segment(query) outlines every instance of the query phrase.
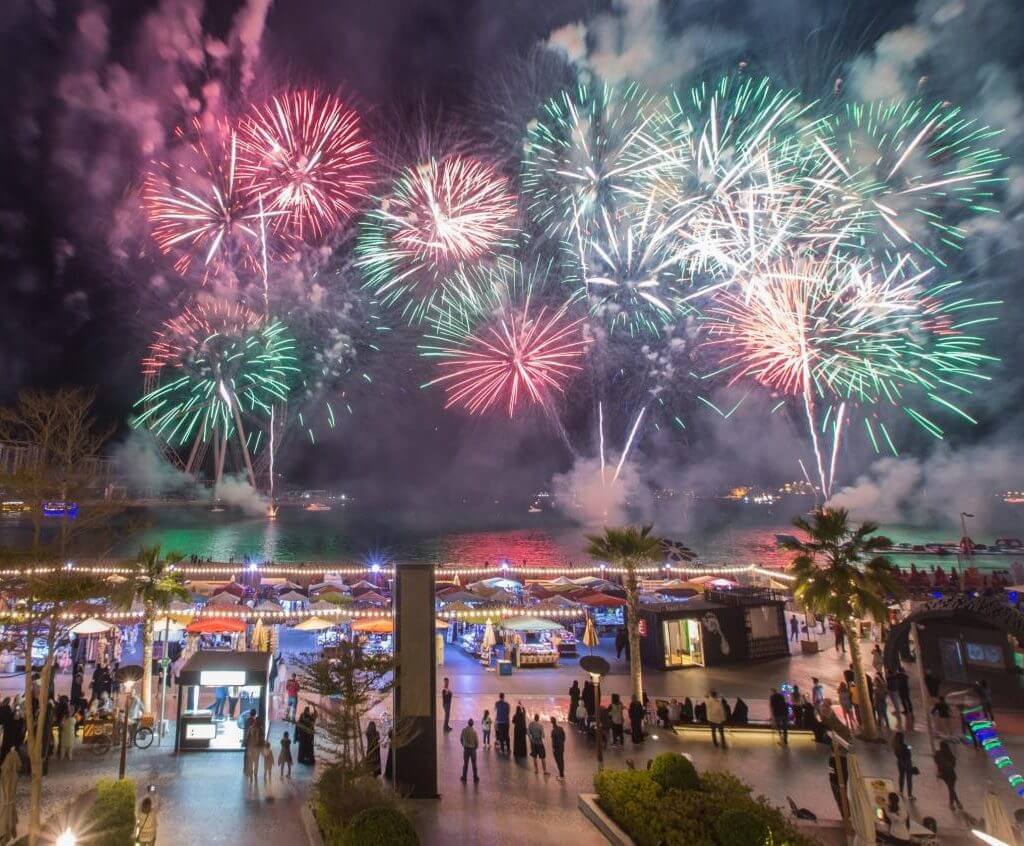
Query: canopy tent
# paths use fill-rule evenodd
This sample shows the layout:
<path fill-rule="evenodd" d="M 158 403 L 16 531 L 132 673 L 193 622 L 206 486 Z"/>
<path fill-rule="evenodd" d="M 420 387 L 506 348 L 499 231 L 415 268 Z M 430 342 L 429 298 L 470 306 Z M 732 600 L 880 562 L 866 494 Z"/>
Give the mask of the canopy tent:
<path fill-rule="evenodd" d="M 391 633 L 393 630 L 393 618 L 369 618 L 367 619 L 358 619 L 353 622 L 351 627 L 353 631 L 357 631 L 367 633 Z M 435 620 L 435 629 L 445 629 L 449 628 L 449 624 L 442 620 Z"/>
<path fill-rule="evenodd" d="M 165 631 L 174 632 L 180 632 L 186 628 L 186 624 L 173 616 L 170 615 L 154 619 L 154 629 L 158 634 Z"/>
<path fill-rule="evenodd" d="M 465 590 L 457 590 L 450 591 L 437 595 L 438 601 L 448 604 L 455 602 L 464 602 L 462 603 L 473 602 L 478 603 L 484 601 L 483 597 Z"/>
<path fill-rule="evenodd" d="M 506 630 L 528 632 L 537 632 L 557 630 L 564 627 L 560 624 L 549 620 L 533 617 L 518 617 L 520 618 L 508 619 L 501 622 L 500 627 Z"/>
<path fill-rule="evenodd" d="M 618 589 L 618 585 L 607 579 L 594 576 L 585 576 L 573 580 L 575 584 L 584 587 L 588 587 L 595 590 Z"/>
<path fill-rule="evenodd" d="M 217 618 L 204 618 L 190 623 L 186 628 L 186 632 L 193 634 L 237 633 L 246 631 L 246 623 L 240 620 Z"/>
<path fill-rule="evenodd" d="M 289 590 L 278 595 L 278 600 L 284 602 L 303 602 L 308 600 L 307 596 L 295 590 Z"/>
<path fill-rule="evenodd" d="M 114 626 L 95 617 L 90 617 L 79 622 L 69 628 L 69 632 L 79 635 L 91 635 L 104 633 L 110 631 Z"/>
<path fill-rule="evenodd" d="M 357 602 L 379 605 L 389 604 L 390 600 L 389 599 L 374 591 L 367 591 L 354 597 Z"/>
<path fill-rule="evenodd" d="M 364 579 L 362 579 L 350 585 L 350 587 L 353 591 L 359 589 L 369 589 L 373 590 L 377 589 L 377 585 L 374 584 Z"/>
<path fill-rule="evenodd" d="M 493 577 L 481 580 L 467 585 L 467 589 L 474 590 L 479 588 L 490 589 L 516 590 L 522 587 L 521 583 L 515 580 L 502 577 Z"/>
<path fill-rule="evenodd" d="M 245 591 L 244 587 L 232 581 L 227 583 L 220 587 L 215 588 L 213 592 L 215 596 L 225 592 L 230 593 L 236 596 L 236 598 L 240 598 L 244 595 Z"/>
<path fill-rule="evenodd" d="M 167 607 L 167 611 L 171 613 L 178 612 L 193 612 L 193 606 L 189 603 L 182 600 L 175 599 L 170 602 Z"/>
<path fill-rule="evenodd" d="M 318 617 L 313 616 L 305 619 L 294 626 L 294 629 L 300 631 L 319 631 L 329 629 L 338 624 L 339 621 L 331 622 Z"/>
<path fill-rule="evenodd" d="M 276 591 L 282 592 L 292 590 L 297 591 L 301 589 L 300 585 L 284 578 L 276 579 L 261 578 L 261 584 L 267 585 L 268 584 Z"/>
<path fill-rule="evenodd" d="M 310 610 L 317 611 L 338 611 L 341 606 L 341 603 L 336 603 L 326 600 L 320 600 L 309 605 Z"/>
<path fill-rule="evenodd" d="M 186 588 L 193 594 L 206 597 L 210 596 L 219 588 L 227 584 L 225 580 L 190 580 L 185 581 Z"/>
<path fill-rule="evenodd" d="M 329 579 L 315 584 L 311 584 L 309 588 L 310 592 L 319 592 L 328 589 L 333 589 L 337 591 L 347 593 L 351 592 L 351 588 L 343 582 L 339 580 L 335 581 Z"/>
<path fill-rule="evenodd" d="M 555 595 L 546 600 L 542 603 L 550 607 L 563 608 L 569 608 L 578 606 L 578 602 L 563 595 Z"/>
<path fill-rule="evenodd" d="M 274 613 L 280 612 L 282 608 L 281 604 L 273 600 L 263 599 L 254 607 L 254 611 L 264 611 Z"/>
<path fill-rule="evenodd" d="M 594 593 L 583 596 L 576 597 L 578 602 L 594 607 L 603 607 L 607 608 L 628 606 L 628 602 L 623 598 L 602 593 Z"/>
<path fill-rule="evenodd" d="M 238 605 L 238 598 L 233 593 L 227 592 L 216 594 L 209 600 L 209 604 L 214 605 Z"/>

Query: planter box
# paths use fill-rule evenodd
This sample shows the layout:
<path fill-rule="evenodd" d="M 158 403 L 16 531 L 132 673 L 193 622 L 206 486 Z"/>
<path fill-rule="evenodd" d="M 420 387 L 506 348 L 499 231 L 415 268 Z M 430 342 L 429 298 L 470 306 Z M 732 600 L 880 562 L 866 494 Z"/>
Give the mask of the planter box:
<path fill-rule="evenodd" d="M 587 794 L 580 793 L 578 797 L 578 808 L 583 814 L 598 830 L 602 834 L 606 841 L 614 846 L 634 846 L 634 841 L 599 807 L 596 794 L 591 793 Z"/>
<path fill-rule="evenodd" d="M 820 649 L 818 641 L 814 640 L 801 640 L 801 650 L 802 654 L 815 654 L 819 653 Z"/>

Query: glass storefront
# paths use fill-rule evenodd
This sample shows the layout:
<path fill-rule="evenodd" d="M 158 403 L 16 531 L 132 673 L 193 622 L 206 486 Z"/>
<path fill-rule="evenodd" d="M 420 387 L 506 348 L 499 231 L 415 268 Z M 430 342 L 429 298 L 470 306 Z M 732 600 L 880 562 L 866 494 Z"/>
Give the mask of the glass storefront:
<path fill-rule="evenodd" d="M 701 626 L 698 619 L 676 619 L 662 621 L 665 655 L 665 667 L 704 666 L 704 662 L 701 635 Z"/>

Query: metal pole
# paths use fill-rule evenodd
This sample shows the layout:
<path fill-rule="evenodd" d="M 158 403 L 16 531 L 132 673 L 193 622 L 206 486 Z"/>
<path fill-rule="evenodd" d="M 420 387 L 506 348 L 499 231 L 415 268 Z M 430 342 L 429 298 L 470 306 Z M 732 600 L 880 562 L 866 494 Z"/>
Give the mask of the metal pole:
<path fill-rule="evenodd" d="M 124 714 L 119 767 L 119 780 L 125 779 L 126 765 L 126 759 L 129 721 L 129 705 L 131 694 L 131 685 L 128 683 L 124 705 Z"/>
<path fill-rule="evenodd" d="M 604 736 L 601 706 L 601 676 L 596 676 L 595 692 L 596 702 L 596 712 L 597 752 L 598 770 L 603 770 L 603 746 Z"/>
<path fill-rule="evenodd" d="M 917 623 L 912 622 L 910 626 L 910 636 L 915 655 L 921 696 L 926 710 L 925 717 L 930 750 L 933 755 L 936 748 L 934 729 L 930 705 L 930 699 L 924 679 L 924 667 L 918 627 Z"/>
<path fill-rule="evenodd" d="M 162 668 L 161 689 L 160 724 L 157 741 L 158 746 L 162 746 L 162 741 L 165 731 L 165 709 L 169 667 L 170 665 L 169 654 L 169 616 L 165 613 L 165 637 L 161 664 Z"/>

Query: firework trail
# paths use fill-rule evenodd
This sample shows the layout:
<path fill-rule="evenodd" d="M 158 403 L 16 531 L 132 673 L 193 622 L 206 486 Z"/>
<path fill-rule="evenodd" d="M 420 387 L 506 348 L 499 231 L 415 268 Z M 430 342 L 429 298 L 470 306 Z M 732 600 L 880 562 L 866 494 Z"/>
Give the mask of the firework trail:
<path fill-rule="evenodd" d="M 181 143 L 175 160 L 154 162 L 145 177 L 142 195 L 144 209 L 152 227 L 152 235 L 161 252 L 176 256 L 175 269 L 180 273 L 186 273 L 194 262 L 201 263 L 207 272 L 216 272 L 239 265 L 256 268 L 260 231 L 259 212 L 239 182 L 237 170 L 238 139 L 234 130 L 225 122 L 218 122 L 208 131 L 197 117 L 188 129 L 178 128 L 174 134 Z"/>
<path fill-rule="evenodd" d="M 261 448 L 262 428 L 276 403 L 286 403 L 299 375 L 295 344 L 284 325 L 239 306 L 218 303 L 212 306 L 192 306 L 159 330 L 142 365 L 143 373 L 155 384 L 134 406 L 141 411 L 132 426 L 148 428 L 172 449 L 189 449 L 185 470 L 191 474 L 201 465 L 206 447 L 213 442 L 216 484 L 222 479 L 229 442 L 235 441 L 242 455 L 251 485 L 257 487 L 251 456 Z M 254 428 L 246 434 L 245 420 L 252 422 Z"/>
<path fill-rule="evenodd" d="M 277 232 L 303 240 L 321 238 L 354 213 L 368 194 L 372 182 L 371 167 L 374 160 L 358 115 L 335 97 L 312 89 L 287 90 L 265 104 L 251 109 L 239 124 L 238 177 L 249 197 L 261 199 Z"/>
<path fill-rule="evenodd" d="M 536 275 L 525 277 L 519 265 L 509 272 L 493 271 L 462 276 L 459 295 L 446 298 L 446 305 L 435 312 L 434 327 L 420 346 L 421 355 L 435 360 L 443 374 L 423 386 L 443 385 L 446 393 L 446 408 L 461 406 L 472 414 L 483 413 L 497 405 L 504 405 L 511 419 L 520 405 L 538 405 L 550 412 L 551 395 L 563 392 L 567 380 L 581 368 L 580 361 L 587 343 L 582 333 L 583 319 L 570 316 L 571 301 L 550 305 L 543 305 Z"/>
<path fill-rule="evenodd" d="M 364 217 L 356 250 L 358 267 L 363 271 L 367 284 L 385 306 L 400 304 L 403 314 L 413 321 L 421 320 L 447 279 L 463 270 L 494 259 L 514 246 L 517 229 L 517 200 L 509 180 L 496 171 L 494 167 L 478 159 L 458 154 L 429 160 L 401 171 L 386 196 Z"/>

